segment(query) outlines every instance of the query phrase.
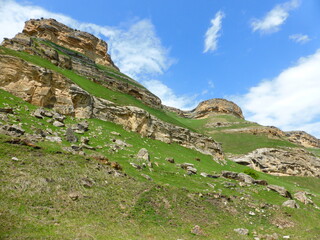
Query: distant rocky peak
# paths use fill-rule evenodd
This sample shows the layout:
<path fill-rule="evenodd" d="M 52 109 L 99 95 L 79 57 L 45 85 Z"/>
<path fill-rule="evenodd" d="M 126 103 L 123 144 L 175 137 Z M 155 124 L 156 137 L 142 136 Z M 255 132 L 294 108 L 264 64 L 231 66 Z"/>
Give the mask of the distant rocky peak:
<path fill-rule="evenodd" d="M 218 98 L 214 98 L 216 99 L 210 99 L 202 102 L 193 110 L 189 112 L 185 113 L 186 117 L 195 118 L 199 119 L 200 118 L 205 118 L 209 116 L 209 115 L 213 113 L 226 114 L 231 114 L 242 119 L 244 119 L 244 117 L 241 108 L 237 105 L 231 101 L 224 99 Z"/>
<path fill-rule="evenodd" d="M 108 46 L 106 42 L 98 38 L 91 34 L 74 29 L 71 28 L 59 22 L 54 19 L 32 19 L 25 22 L 23 33 L 29 36 L 43 39 L 47 40 L 64 47 L 81 53 L 85 55 L 97 63 L 103 65 L 116 67 L 107 52 L 108 50 Z"/>

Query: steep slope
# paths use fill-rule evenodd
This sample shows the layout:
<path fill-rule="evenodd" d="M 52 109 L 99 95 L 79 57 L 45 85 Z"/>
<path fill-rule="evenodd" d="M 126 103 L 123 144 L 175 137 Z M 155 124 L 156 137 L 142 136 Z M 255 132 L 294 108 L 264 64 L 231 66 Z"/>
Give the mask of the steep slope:
<path fill-rule="evenodd" d="M 311 150 L 318 155 L 317 139 L 302 133 L 285 133 L 273 127 L 266 127 L 245 120 L 240 109 L 235 103 L 222 99 L 212 99 L 199 104 L 195 110 L 187 112 L 163 106 L 160 100 L 137 82 L 120 72 L 106 53 L 107 45 L 92 35 L 74 30 L 51 19 L 28 20 L 24 31 L 11 40 L 6 39 L 0 48 L 0 188 L 0 239 L 240 239 L 273 239 L 287 237 L 294 239 L 319 239 L 320 178 L 305 176 L 319 176 L 319 158 L 310 153 L 311 149 L 300 149 L 302 145 L 315 147 Z M 278 164 L 278 156 L 291 158 Z M 262 154 L 270 156 L 269 151 L 273 154 L 270 159 L 261 158 Z M 249 155 L 251 151 L 258 151 L 258 156 Z M 239 162 L 239 164 L 224 158 L 224 156 Z M 263 154 L 260 148 L 268 148 Z M 292 155 L 296 151 L 299 155 Z"/>

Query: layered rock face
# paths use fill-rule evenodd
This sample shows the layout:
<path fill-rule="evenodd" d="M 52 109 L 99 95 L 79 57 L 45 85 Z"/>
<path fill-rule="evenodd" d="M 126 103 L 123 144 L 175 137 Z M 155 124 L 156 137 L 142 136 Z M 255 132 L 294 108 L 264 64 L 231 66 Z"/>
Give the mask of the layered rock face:
<path fill-rule="evenodd" d="M 205 118 L 209 116 L 210 114 L 215 113 L 219 113 L 232 114 L 237 117 L 244 119 L 241 108 L 234 103 L 230 101 L 224 99 L 220 99 L 219 98 L 215 99 L 211 99 L 206 101 L 201 102 L 194 110 L 187 112 L 184 113 L 184 116 L 190 118 L 197 118 L 195 119 Z"/>
<path fill-rule="evenodd" d="M 110 57 L 107 53 L 108 47 L 106 42 L 96 37 L 91 34 L 73 29 L 63 24 L 58 22 L 54 19 L 44 19 L 40 20 L 32 19 L 25 23 L 23 33 L 29 36 L 48 40 L 59 45 L 76 51 L 81 53 L 85 55 L 97 63 L 103 65 L 115 66 Z"/>
<path fill-rule="evenodd" d="M 275 175 L 286 176 L 309 176 L 320 177 L 320 159 L 303 149 L 299 148 L 276 149 L 272 148 L 262 148 L 254 151 L 242 157 L 238 158 L 232 158 L 232 160 L 240 164 L 248 166 L 256 170 Z"/>
<path fill-rule="evenodd" d="M 320 140 L 313 136 L 303 131 L 289 131 L 291 132 L 286 132 L 286 137 L 287 135 L 288 140 L 294 143 L 301 145 L 305 147 L 311 147 L 320 148 Z"/>
<path fill-rule="evenodd" d="M 162 108 L 161 100 L 137 82 L 130 78 L 119 72 L 117 67 L 113 63 L 110 57 L 107 53 L 107 45 L 104 41 L 97 38 L 90 34 L 74 30 L 60 23 L 53 19 L 45 19 L 41 20 L 30 20 L 26 22 L 23 32 L 18 34 L 12 39 L 5 39 L 1 45 L 5 47 L 18 51 L 24 51 L 30 54 L 39 56 L 48 60 L 55 65 L 65 69 L 72 70 L 78 74 L 85 77 L 110 89 L 128 94 L 140 100 L 147 105 L 156 108 Z M 111 69 L 102 69 L 97 66 L 97 63 L 103 65 L 111 67 Z M 74 42 L 77 35 L 78 40 Z"/>
<path fill-rule="evenodd" d="M 217 143 L 211 138 L 171 124 L 163 122 L 140 108 L 129 106 L 117 106 L 113 103 L 104 99 L 98 98 L 91 95 L 76 85 L 72 83 L 72 81 L 60 74 L 37 66 L 15 57 L 5 55 L 0 57 L 0 67 L 1 71 L 0 78 L 0 88 L 1 88 L 35 105 L 51 108 L 62 114 L 74 116 L 78 118 L 97 118 L 123 125 L 126 130 L 137 132 L 143 136 L 169 143 L 176 143 L 189 148 L 194 149 L 203 153 L 212 155 L 216 160 L 222 160 L 223 156 L 220 144 Z"/>

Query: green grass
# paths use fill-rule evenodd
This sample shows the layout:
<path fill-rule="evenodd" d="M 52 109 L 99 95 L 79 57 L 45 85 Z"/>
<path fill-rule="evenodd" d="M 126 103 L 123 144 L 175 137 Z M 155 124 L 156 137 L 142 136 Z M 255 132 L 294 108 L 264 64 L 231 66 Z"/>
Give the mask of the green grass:
<path fill-rule="evenodd" d="M 128 106 L 127 105 L 135 106 L 143 109 L 147 111 L 151 114 L 163 121 L 183 127 L 187 128 L 187 126 L 181 123 L 167 114 L 165 111 L 159 109 L 155 109 L 145 105 L 143 103 L 132 96 L 119 92 L 111 90 L 87 79 L 75 73 L 71 70 L 60 68 L 56 66 L 49 61 L 40 57 L 33 55 L 31 55 L 25 52 L 20 52 L 5 48 L 0 46 L 0 54 L 10 55 L 13 56 L 18 57 L 26 61 L 34 64 L 54 71 L 61 74 L 71 80 L 85 90 L 94 96 L 102 98 L 113 102 L 116 104 Z"/>
<path fill-rule="evenodd" d="M 199 173 L 219 173 L 223 170 L 243 172 L 249 168 L 227 161 L 227 165 L 221 165 L 213 161 L 211 157 L 175 144 L 166 144 L 162 142 L 142 137 L 134 132 L 127 132 L 120 125 L 95 119 L 88 119 L 89 131 L 84 134 L 78 134 L 78 137 L 90 137 L 90 146 L 103 146 L 95 151 L 86 150 L 86 157 L 65 153 L 61 148 L 71 145 L 64 141 L 60 144 L 45 142 L 36 143 L 43 148 L 39 149 L 5 143 L 10 137 L 0 135 L 0 239 L 163 239 L 252 239 L 253 235 L 242 237 L 236 234 L 232 229 L 242 227 L 263 234 L 277 232 L 280 236 L 289 235 L 297 239 L 312 239 L 320 233 L 318 225 L 320 218 L 319 211 L 310 206 L 304 206 L 300 209 L 274 208 L 273 205 L 280 206 L 286 199 L 273 192 L 269 192 L 262 186 L 239 187 L 236 181 L 222 178 L 214 179 L 201 177 Z M 46 120 L 34 118 L 29 114 L 37 108 L 0 89 L 0 107 L 14 107 L 15 115 L 8 114 L 8 120 L 1 124 L 23 122 L 23 128 L 29 131 L 32 125 L 42 129 L 51 128 L 63 137 L 63 129 L 53 128 Z M 271 184 L 283 186 L 293 193 L 300 190 L 306 190 L 314 194 L 313 201 L 320 204 L 320 193 L 319 189 L 320 179 L 300 177 L 276 177 L 251 170 L 261 179 L 265 179 Z M 129 164 L 135 161 L 135 156 L 141 147 L 147 148 L 154 166 L 152 172 L 147 169 L 136 170 Z M 110 160 L 120 163 L 126 176 L 116 177 L 109 167 L 98 162 L 90 155 L 104 155 Z M 295 228 L 280 229 L 271 223 L 273 219 L 288 219 L 296 224 Z M 186 162 L 193 163 L 198 170 L 198 175 L 187 176 L 186 171 L 175 165 Z M 110 151 L 113 138 L 120 139 L 132 145 L 116 152 Z M 194 225 L 200 225 L 206 235 L 202 237 L 193 235 L 189 232 Z M 254 216 L 249 216 L 248 211 L 254 211 L 262 204 L 268 204 L 263 213 L 258 213 Z M 82 178 L 91 178 L 94 182 L 93 188 L 85 188 L 81 183 Z M 78 201 L 69 200 L 68 194 L 75 191 L 81 194 Z M 236 183 L 236 188 L 225 188 L 224 182 Z M 73 124 L 80 120 L 67 117 L 66 124 Z M 165 157 L 173 157 L 176 163 L 172 164 L 166 161 Z M 142 173 L 149 175 L 154 181 L 149 181 L 142 177 Z M 223 194 L 226 198 L 215 198 L 213 194 Z M 119 132 L 121 136 L 112 136 L 111 131 Z M 12 161 L 11 157 L 17 157 L 20 161 Z M 199 157 L 200 161 L 194 159 Z"/>
<path fill-rule="evenodd" d="M 287 141 L 283 140 L 275 139 L 271 139 L 264 135 L 254 135 L 246 133 L 215 133 L 211 135 L 214 139 L 222 144 L 223 151 L 227 153 L 238 154 L 245 154 L 254 150 L 258 148 L 263 148 L 268 147 L 268 148 L 291 147 L 296 147 L 296 145 Z"/>

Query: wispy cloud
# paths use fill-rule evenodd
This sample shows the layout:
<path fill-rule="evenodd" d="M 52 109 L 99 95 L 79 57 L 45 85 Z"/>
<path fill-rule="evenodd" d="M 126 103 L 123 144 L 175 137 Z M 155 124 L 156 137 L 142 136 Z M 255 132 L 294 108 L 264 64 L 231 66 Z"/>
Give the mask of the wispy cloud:
<path fill-rule="evenodd" d="M 298 43 L 303 44 L 308 42 L 309 40 L 310 42 L 310 39 L 308 35 L 298 34 L 292 34 L 294 35 L 290 35 L 289 38 L 290 39 L 295 42 Z"/>
<path fill-rule="evenodd" d="M 320 138 L 320 132 L 318 127 L 320 126 L 320 80 L 320 49 L 312 55 L 300 59 L 296 65 L 282 71 L 278 76 L 273 79 L 263 81 L 256 86 L 251 88 L 247 94 L 233 99 L 241 106 L 244 111 L 246 117 L 250 120 L 258 122 L 267 125 L 273 125 L 281 128 L 285 130 L 306 130 Z"/>
<path fill-rule="evenodd" d="M 215 16 L 211 21 L 211 26 L 210 26 L 205 34 L 204 49 L 203 53 L 211 52 L 215 51 L 217 49 L 218 39 L 221 35 L 220 33 L 222 25 L 222 20 L 225 16 L 225 15 L 222 11 L 218 11 L 215 15 Z"/>
<path fill-rule="evenodd" d="M 131 24 L 124 27 L 110 26 L 102 26 L 91 23 L 80 22 L 72 18 L 65 15 L 51 12 L 43 8 L 28 3 L 20 4 L 13 0 L 0 0 L 0 41 L 5 37 L 11 38 L 23 29 L 24 22 L 32 18 L 53 18 L 73 28 L 89 32 L 107 40 L 109 47 L 109 51 L 112 58 L 121 71 L 131 76 L 137 80 L 145 84 L 149 89 L 160 97 L 164 104 L 183 109 L 189 109 L 195 106 L 197 96 L 179 96 L 171 89 L 159 80 L 147 80 L 161 75 L 173 64 L 175 60 L 169 56 L 169 49 L 163 46 L 160 39 L 156 33 L 155 27 L 149 19 L 136 20 L 131 22 Z"/>
<path fill-rule="evenodd" d="M 173 107 L 184 110 L 188 110 L 192 109 L 196 107 L 199 101 L 196 100 L 198 96 L 197 94 L 193 95 L 187 95 L 179 96 L 175 94 L 173 90 L 158 80 L 150 80 L 148 81 L 144 81 L 143 83 L 148 89 L 159 97 L 165 105 Z"/>
<path fill-rule="evenodd" d="M 276 32 L 280 30 L 280 26 L 285 23 L 285 22 L 289 16 L 289 12 L 294 9 L 298 7 L 300 5 L 300 1 L 298 0 L 292 0 L 281 4 L 276 5 L 272 10 L 270 10 L 263 18 L 259 19 L 253 19 L 251 22 L 251 26 L 253 31 L 259 31 L 262 33 L 272 33 Z"/>
<path fill-rule="evenodd" d="M 120 27 L 102 26 L 90 23 L 86 23 L 80 22 L 62 14 L 50 12 L 40 7 L 32 5 L 23 5 L 11 0 L 0 0 L 0 40 L 4 37 L 12 37 L 18 32 L 22 30 L 25 21 L 31 18 L 54 18 L 71 27 L 86 31 L 107 39 L 109 45 L 109 49 L 113 59 L 122 71 L 135 78 L 141 78 L 161 74 L 170 67 L 173 61 L 169 56 L 169 50 L 162 45 L 160 40 L 151 21 L 146 19 L 135 21 L 125 29 Z"/>

